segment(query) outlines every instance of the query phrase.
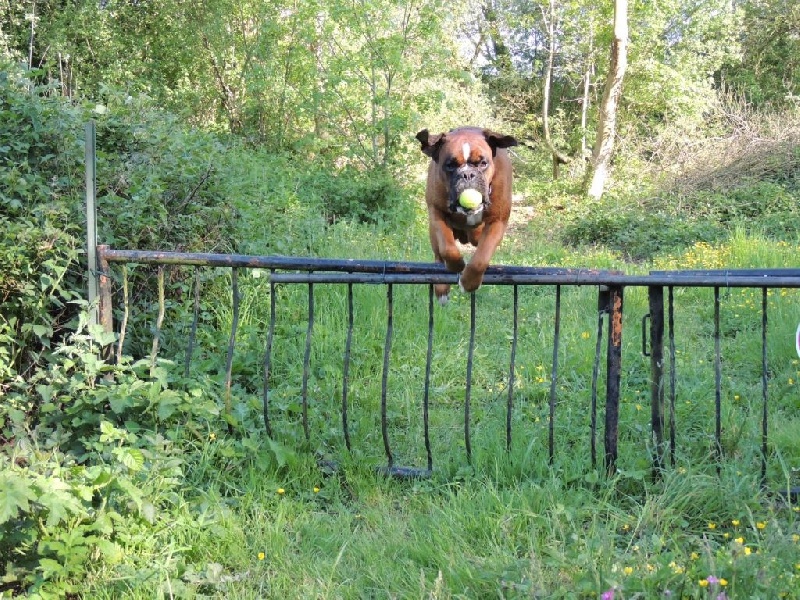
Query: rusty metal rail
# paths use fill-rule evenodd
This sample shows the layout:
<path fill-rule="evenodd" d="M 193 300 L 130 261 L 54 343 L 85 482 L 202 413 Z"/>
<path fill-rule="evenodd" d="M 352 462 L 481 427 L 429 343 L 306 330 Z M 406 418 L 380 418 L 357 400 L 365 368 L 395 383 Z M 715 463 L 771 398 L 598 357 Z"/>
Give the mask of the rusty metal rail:
<path fill-rule="evenodd" d="M 314 334 L 314 299 L 316 284 L 345 284 L 347 288 L 348 325 L 342 378 L 341 417 L 345 447 L 351 448 L 348 399 L 349 372 L 353 325 L 353 285 L 384 285 L 387 292 L 387 317 L 383 356 L 381 395 L 381 431 L 387 463 L 384 472 L 397 477 L 426 477 L 433 468 L 429 426 L 430 385 L 434 319 L 433 283 L 456 283 L 456 276 L 437 264 L 304 258 L 294 257 L 183 253 L 118 250 L 98 245 L 101 313 L 110 314 L 109 270 L 111 262 L 232 268 L 232 306 L 238 307 L 237 272 L 243 268 L 256 268 L 270 271 L 270 318 L 264 362 L 263 413 L 267 434 L 273 436 L 269 398 L 276 312 L 276 284 L 296 284 L 308 286 L 308 314 L 301 389 L 303 433 L 309 440 L 308 409 L 308 387 L 311 341 Z M 616 470 L 622 360 L 623 300 L 625 287 L 644 287 L 648 289 L 649 311 L 643 320 L 643 352 L 650 357 L 652 460 L 654 474 L 675 463 L 675 409 L 676 387 L 674 303 L 674 287 L 702 287 L 714 289 L 715 456 L 722 458 L 721 402 L 720 289 L 753 288 L 762 290 L 761 322 L 762 344 L 761 479 L 766 480 L 768 441 L 767 289 L 774 288 L 800 288 L 800 269 L 688 271 L 658 271 L 643 275 L 628 275 L 617 272 L 586 269 L 492 266 L 485 275 L 484 285 L 513 285 L 513 327 L 506 413 L 506 447 L 511 449 L 516 351 L 518 336 L 518 286 L 553 286 L 556 292 L 553 340 L 553 353 L 548 422 L 548 459 L 553 462 L 557 394 L 561 291 L 563 286 L 596 286 L 598 292 L 596 341 L 591 393 L 590 448 L 592 467 L 597 463 L 597 384 L 602 353 L 603 330 L 607 327 L 604 414 L 604 467 L 610 474 Z M 393 330 L 393 285 L 428 285 L 428 338 L 422 407 L 427 465 L 423 467 L 397 466 L 392 448 L 387 417 L 387 386 Z M 474 293 L 470 302 L 470 333 L 465 385 L 464 420 L 464 444 L 467 462 L 472 461 L 471 392 L 476 307 Z M 195 277 L 194 318 L 185 360 L 188 370 L 197 326 L 199 277 Z M 238 310 L 234 310 L 226 370 L 226 393 L 230 393 L 230 364 L 238 323 Z M 664 380 L 665 356 L 669 356 L 669 379 Z M 665 329 L 669 346 L 665 353 Z"/>

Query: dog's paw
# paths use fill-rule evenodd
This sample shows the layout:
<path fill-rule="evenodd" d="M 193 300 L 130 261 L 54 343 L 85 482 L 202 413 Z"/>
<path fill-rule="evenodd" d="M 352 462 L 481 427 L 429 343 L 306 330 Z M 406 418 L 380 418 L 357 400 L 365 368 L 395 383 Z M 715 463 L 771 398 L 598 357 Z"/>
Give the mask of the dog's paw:
<path fill-rule="evenodd" d="M 438 297 L 438 301 L 441 307 L 442 306 L 443 307 L 447 305 L 449 301 L 449 294 L 445 294 Z"/>

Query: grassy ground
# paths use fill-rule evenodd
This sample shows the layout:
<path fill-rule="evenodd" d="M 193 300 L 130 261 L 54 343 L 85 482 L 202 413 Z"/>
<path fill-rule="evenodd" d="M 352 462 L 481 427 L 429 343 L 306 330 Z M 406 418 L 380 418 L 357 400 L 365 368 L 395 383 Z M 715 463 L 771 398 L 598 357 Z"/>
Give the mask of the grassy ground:
<path fill-rule="evenodd" d="M 380 426 L 381 370 L 386 318 L 386 289 L 357 285 L 349 388 L 351 451 L 345 450 L 340 417 L 341 376 L 346 328 L 345 286 L 315 286 L 315 318 L 308 389 L 310 440 L 304 440 L 300 401 L 307 312 L 305 286 L 280 286 L 269 403 L 276 435 L 267 441 L 260 424 L 262 362 L 268 318 L 269 285 L 265 278 L 248 276 L 242 281 L 242 315 L 234 369 L 234 412 L 239 426 L 232 436 L 221 423 L 205 432 L 177 430 L 171 435 L 185 475 L 140 553 L 133 549 L 119 565 L 98 568 L 88 596 L 99 598 L 205 597 L 220 598 L 603 598 L 800 598 L 800 513 L 774 493 L 796 484 L 800 456 L 797 382 L 800 370 L 794 350 L 794 331 L 800 319 L 798 292 L 774 289 L 769 296 L 770 417 L 768 487 L 761 489 L 760 290 L 722 290 L 722 416 L 724 461 L 714 461 L 714 367 L 712 290 L 676 290 L 677 460 L 658 481 L 650 479 L 649 360 L 641 355 L 640 324 L 648 304 L 645 290 L 626 289 L 619 471 L 611 478 L 591 465 L 589 418 L 597 317 L 595 289 L 564 289 L 556 390 L 555 457 L 548 465 L 549 400 L 552 380 L 554 289 L 521 288 L 511 451 L 505 451 L 505 413 L 510 355 L 512 289 L 486 286 L 477 293 L 477 340 L 471 394 L 472 465 L 466 462 L 463 409 L 469 325 L 469 297 L 456 293 L 448 307 L 436 308 L 430 419 L 434 469 L 431 479 L 395 482 L 374 472 L 386 463 Z M 540 220 L 517 226 L 497 256 L 495 263 L 600 267 L 643 273 L 648 269 L 784 266 L 794 264 L 799 246 L 739 231 L 720 244 L 696 244 L 683 251 L 632 264 L 602 246 L 571 251 L 537 233 L 553 224 L 545 212 Z M 397 285 L 387 398 L 390 441 L 397 465 L 426 465 L 421 412 L 427 336 L 427 289 Z M 379 228 L 341 223 L 319 231 L 314 243 L 327 256 L 428 260 L 423 215 L 417 210 L 402 236 Z M 207 316 L 194 369 L 201 370 L 220 355 L 230 324 L 224 273 L 209 293 L 220 295 Z M 333 473 L 317 466 L 318 457 L 338 463 Z M 603 406 L 605 378 L 601 368 L 599 404 Z M 598 446 L 602 462 L 602 426 Z"/>

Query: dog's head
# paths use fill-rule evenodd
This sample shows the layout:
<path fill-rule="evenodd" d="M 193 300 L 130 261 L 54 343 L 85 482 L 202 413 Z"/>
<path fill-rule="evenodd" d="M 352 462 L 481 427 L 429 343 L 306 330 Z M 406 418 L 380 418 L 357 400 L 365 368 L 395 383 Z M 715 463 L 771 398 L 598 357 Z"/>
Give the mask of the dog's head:
<path fill-rule="evenodd" d="M 491 130 L 471 127 L 465 127 L 432 136 L 426 128 L 415 135 L 421 144 L 421 150 L 435 162 L 449 191 L 449 205 L 451 212 L 456 212 L 459 206 L 458 197 L 464 189 L 476 189 L 481 193 L 483 200 L 482 209 L 491 205 L 491 184 L 494 173 L 494 160 L 498 150 L 517 145 L 517 140 L 513 137 L 497 133 Z"/>

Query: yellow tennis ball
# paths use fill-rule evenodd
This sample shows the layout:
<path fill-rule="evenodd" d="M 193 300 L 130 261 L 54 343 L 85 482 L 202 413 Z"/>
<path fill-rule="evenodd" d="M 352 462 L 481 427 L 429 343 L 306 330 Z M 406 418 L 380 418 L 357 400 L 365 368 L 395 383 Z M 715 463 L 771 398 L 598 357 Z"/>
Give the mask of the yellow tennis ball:
<path fill-rule="evenodd" d="M 469 210 L 477 208 L 482 202 L 482 194 L 477 189 L 464 189 L 459 196 L 459 204 L 463 207 Z"/>

